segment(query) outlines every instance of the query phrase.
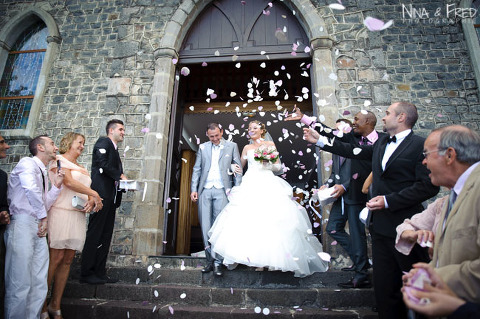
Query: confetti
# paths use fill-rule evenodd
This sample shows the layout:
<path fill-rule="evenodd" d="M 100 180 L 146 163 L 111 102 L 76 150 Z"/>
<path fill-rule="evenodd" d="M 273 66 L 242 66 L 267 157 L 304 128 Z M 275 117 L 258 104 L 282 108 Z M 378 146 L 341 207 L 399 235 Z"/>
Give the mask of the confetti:
<path fill-rule="evenodd" d="M 145 119 L 150 120 L 151 118 L 151 114 L 146 114 L 145 117 Z"/>
<path fill-rule="evenodd" d="M 137 278 L 136 280 L 136 284 L 137 286 L 140 282 L 140 278 Z"/>
<path fill-rule="evenodd" d="M 206 67 L 208 65 L 207 62 L 203 62 L 201 65 L 203 66 L 201 67 Z"/>
<path fill-rule="evenodd" d="M 146 128 L 142 128 L 141 132 L 144 133 L 148 133 L 149 132 L 149 128 L 147 126 Z"/>
<path fill-rule="evenodd" d="M 337 241 L 332 241 L 331 244 L 333 246 L 337 245 Z"/>
<path fill-rule="evenodd" d="M 268 308 L 264 308 L 262 312 L 263 312 L 264 315 L 269 315 L 270 314 L 270 310 Z"/>
<path fill-rule="evenodd" d="M 360 148 L 354 148 L 353 150 L 353 154 L 356 155 L 357 155 L 363 150 Z"/>
<path fill-rule="evenodd" d="M 366 18 L 363 23 L 367 28 L 370 31 L 381 31 L 388 28 L 392 25 L 393 25 L 393 20 L 391 20 L 385 23 L 381 20 L 371 17 L 366 17 Z"/>
<path fill-rule="evenodd" d="M 254 308 L 255 313 L 259 314 L 260 312 L 261 314 L 262 310 L 261 308 L 257 306 L 257 307 Z"/>
<path fill-rule="evenodd" d="M 99 152 L 102 154 L 105 154 L 106 152 L 106 150 L 102 148 L 100 150 L 99 148 Z"/>
<path fill-rule="evenodd" d="M 321 259 L 325 261 L 330 262 L 331 258 L 331 256 L 327 253 L 323 252 L 319 252 L 318 254 Z"/>
<path fill-rule="evenodd" d="M 185 299 L 186 298 L 186 294 L 184 293 L 183 292 L 180 296 L 181 299 Z"/>
<path fill-rule="evenodd" d="M 184 271 L 186 268 L 184 264 L 184 260 L 182 260 L 180 269 L 182 270 L 180 271 Z"/>
<path fill-rule="evenodd" d="M 174 58 L 173 60 L 172 58 L 172 62 L 175 66 L 177 64 L 178 60 L 179 59 Z"/>
<path fill-rule="evenodd" d="M 181 71 L 180 73 L 184 76 L 188 76 L 190 73 L 190 69 L 187 67 L 182 67 Z"/>
<path fill-rule="evenodd" d="M 159 294 L 157 290 L 154 291 L 154 296 L 157 297 L 159 296 Z"/>
<path fill-rule="evenodd" d="M 171 314 L 173 315 L 174 314 L 174 310 L 173 307 L 170 306 L 168 307 Z"/>
<path fill-rule="evenodd" d="M 352 175 L 352 177 L 355 181 L 357 179 L 359 174 L 357 173 L 356 173 Z"/>
<path fill-rule="evenodd" d="M 338 3 L 332 3 L 334 4 L 329 4 L 329 8 L 336 10 L 345 10 L 345 7 L 342 5 Z"/>

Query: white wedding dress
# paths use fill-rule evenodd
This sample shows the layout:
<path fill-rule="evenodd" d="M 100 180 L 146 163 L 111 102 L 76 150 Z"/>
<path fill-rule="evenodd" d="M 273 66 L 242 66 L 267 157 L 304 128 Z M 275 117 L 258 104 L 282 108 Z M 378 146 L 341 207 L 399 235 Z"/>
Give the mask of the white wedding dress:
<path fill-rule="evenodd" d="M 230 269 L 234 268 L 238 263 L 254 267 L 265 267 L 270 270 L 293 271 L 296 277 L 304 277 L 316 272 L 325 272 L 328 268 L 328 262 L 322 259 L 318 253 L 322 253 L 322 245 L 312 233 L 311 224 L 305 209 L 292 199 L 292 188 L 287 182 L 273 174 L 271 170 L 266 169 L 262 164 L 254 160 L 253 150 L 249 150 L 247 154 L 248 162 L 248 170 L 242 179 L 241 186 L 233 187 L 229 195 L 229 202 L 216 219 L 209 232 L 211 247 L 214 252 L 223 256 L 225 265 Z"/>

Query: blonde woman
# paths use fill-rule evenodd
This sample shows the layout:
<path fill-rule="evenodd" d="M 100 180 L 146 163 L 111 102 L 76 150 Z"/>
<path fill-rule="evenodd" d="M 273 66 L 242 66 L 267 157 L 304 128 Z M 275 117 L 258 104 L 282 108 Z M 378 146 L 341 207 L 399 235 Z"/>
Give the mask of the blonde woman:
<path fill-rule="evenodd" d="M 56 173 L 58 160 L 60 162 L 61 168 L 65 173 L 62 190 L 56 201 L 48 212 L 48 232 L 49 252 L 50 256 L 48 274 L 48 287 L 54 282 L 50 303 L 45 301 L 41 318 L 62 318 L 60 306 L 63 293 L 69 273 L 71 264 L 76 251 L 82 251 L 86 235 L 86 220 L 85 213 L 94 213 L 102 208 L 102 200 L 96 191 L 90 189 L 91 179 L 88 171 L 76 161 L 84 150 L 85 138 L 82 134 L 70 132 L 61 139 L 59 151 L 61 155 L 57 155 L 57 162 L 50 164 L 50 175 Z M 82 210 L 77 209 L 72 206 L 72 196 L 77 196 L 86 202 Z"/>

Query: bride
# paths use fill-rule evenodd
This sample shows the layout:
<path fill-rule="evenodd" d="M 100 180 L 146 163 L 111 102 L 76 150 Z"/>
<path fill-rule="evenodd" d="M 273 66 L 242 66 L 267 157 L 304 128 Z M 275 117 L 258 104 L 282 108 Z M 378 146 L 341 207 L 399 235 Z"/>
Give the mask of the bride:
<path fill-rule="evenodd" d="M 254 159 L 256 151 L 260 146 L 267 147 L 275 147 L 274 141 L 264 141 L 266 132 L 265 125 L 258 121 L 249 122 L 248 134 L 253 142 L 243 148 L 241 159 L 242 167 L 248 162 L 248 170 L 242 179 L 241 185 L 233 188 L 229 195 L 229 203 L 218 216 L 209 232 L 211 247 L 214 252 L 225 257 L 223 262 L 230 270 L 239 264 L 255 267 L 265 267 L 269 270 L 293 271 L 296 277 L 304 277 L 316 272 L 325 272 L 328 268 L 328 262 L 321 258 L 322 246 L 316 237 L 312 235 L 311 224 L 305 209 L 292 199 L 292 188 L 286 181 L 274 175 L 272 171 L 281 169 L 278 158 L 274 164 L 264 164 Z"/>

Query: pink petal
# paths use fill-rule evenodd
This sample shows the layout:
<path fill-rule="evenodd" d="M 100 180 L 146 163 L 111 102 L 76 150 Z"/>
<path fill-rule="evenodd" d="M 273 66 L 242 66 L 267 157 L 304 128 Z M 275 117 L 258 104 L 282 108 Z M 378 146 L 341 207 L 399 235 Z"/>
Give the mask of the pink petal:
<path fill-rule="evenodd" d="M 202 65 L 202 67 L 206 67 L 208 64 L 205 62 L 203 62 Z"/>
<path fill-rule="evenodd" d="M 358 173 L 354 173 L 356 174 L 353 174 L 352 178 L 355 180 L 357 179 L 359 174 Z"/>
<path fill-rule="evenodd" d="M 213 109 L 213 107 L 209 107 L 208 109 L 207 107 L 207 111 L 212 111 Z"/>
<path fill-rule="evenodd" d="M 386 23 L 385 23 L 381 20 L 375 18 L 369 17 L 367 17 L 364 21 L 364 25 L 366 26 L 368 30 L 373 31 L 380 31 L 385 29 L 389 27 L 393 24 L 393 21 L 391 20 Z"/>
<path fill-rule="evenodd" d="M 173 315 L 174 314 L 174 310 L 173 307 L 170 306 L 168 307 L 171 314 Z"/>
<path fill-rule="evenodd" d="M 214 93 L 210 95 L 211 99 L 213 99 L 217 98 L 217 95 Z"/>
<path fill-rule="evenodd" d="M 268 9 L 267 11 L 263 10 L 263 14 L 269 16 L 270 15 L 270 11 Z"/>
<path fill-rule="evenodd" d="M 351 112 L 347 110 L 346 109 L 343 113 L 343 115 L 347 115 L 351 114 Z"/>
<path fill-rule="evenodd" d="M 178 59 L 174 59 L 176 58 L 172 59 L 172 63 L 175 65 L 176 63 L 177 65 Z"/>
<path fill-rule="evenodd" d="M 143 133 L 148 133 L 149 132 L 149 128 L 144 128 L 140 131 Z"/>
<path fill-rule="evenodd" d="M 332 246 L 337 245 L 337 241 L 333 241 L 331 244 Z"/>
<path fill-rule="evenodd" d="M 313 226 L 315 227 L 313 228 L 317 228 L 321 225 L 317 222 L 314 222 Z"/>
<path fill-rule="evenodd" d="M 171 203 L 171 198 L 169 198 L 171 197 L 167 198 L 166 202 L 169 203 Z"/>
<path fill-rule="evenodd" d="M 292 51 L 291 54 L 292 56 L 296 56 L 297 55 L 295 51 Z"/>

